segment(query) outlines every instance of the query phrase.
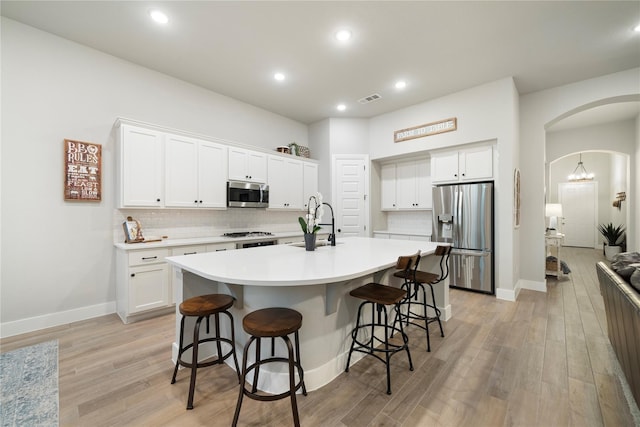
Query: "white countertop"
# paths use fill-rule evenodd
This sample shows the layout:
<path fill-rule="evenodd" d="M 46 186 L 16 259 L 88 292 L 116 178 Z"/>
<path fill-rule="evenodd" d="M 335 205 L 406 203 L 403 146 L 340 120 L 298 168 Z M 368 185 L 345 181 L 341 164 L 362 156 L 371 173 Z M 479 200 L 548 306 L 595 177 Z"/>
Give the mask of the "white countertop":
<path fill-rule="evenodd" d="M 239 251 L 225 251 L 164 258 L 170 264 L 210 280 L 232 284 L 255 286 L 294 286 L 324 284 L 349 280 L 394 266 L 399 256 L 415 254 L 419 249 L 423 255 L 432 254 L 439 243 L 424 241 L 394 240 L 355 237 L 339 238 L 336 246 L 320 246 L 314 251 L 306 251 L 304 247 L 289 245 L 281 245 L 250 248 Z"/>
<path fill-rule="evenodd" d="M 274 240 L 293 237 L 298 237 L 302 238 L 303 234 L 302 231 L 294 231 L 290 232 L 285 232 L 273 233 L 273 235 L 253 236 L 237 238 L 218 236 L 212 236 L 193 238 L 183 238 L 179 239 L 171 238 L 164 239 L 160 241 L 136 243 L 116 243 L 113 245 L 119 249 L 130 250 L 160 248 L 180 246 L 225 243 L 240 243 L 257 241 Z M 321 233 L 321 235 L 326 235 L 326 233 Z"/>

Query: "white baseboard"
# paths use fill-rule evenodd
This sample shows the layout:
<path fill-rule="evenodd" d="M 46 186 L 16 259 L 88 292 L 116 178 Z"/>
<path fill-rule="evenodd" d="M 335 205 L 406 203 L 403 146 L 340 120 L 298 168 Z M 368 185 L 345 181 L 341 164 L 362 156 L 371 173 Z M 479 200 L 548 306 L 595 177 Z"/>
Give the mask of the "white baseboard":
<path fill-rule="evenodd" d="M 517 298 L 517 294 L 519 293 L 519 289 L 516 285 L 516 289 L 512 289 L 498 288 L 496 290 L 496 298 L 498 299 L 515 302 Z"/>
<path fill-rule="evenodd" d="M 496 298 L 513 302 L 516 301 L 521 290 L 524 289 L 542 292 L 546 292 L 546 283 L 527 280 L 519 280 L 516 284 L 515 289 L 496 288 Z"/>
<path fill-rule="evenodd" d="M 0 324 L 0 338 L 4 338 L 25 333 L 33 332 L 39 330 L 62 325 L 105 315 L 111 314 L 116 312 L 116 303 L 114 301 L 71 310 L 59 312 L 13 321 L 7 322 Z"/>
<path fill-rule="evenodd" d="M 526 289 L 535 291 L 544 292 L 546 293 L 547 291 L 546 281 L 542 282 L 533 281 L 527 280 L 521 280 L 518 282 L 520 285 L 521 289 Z"/>

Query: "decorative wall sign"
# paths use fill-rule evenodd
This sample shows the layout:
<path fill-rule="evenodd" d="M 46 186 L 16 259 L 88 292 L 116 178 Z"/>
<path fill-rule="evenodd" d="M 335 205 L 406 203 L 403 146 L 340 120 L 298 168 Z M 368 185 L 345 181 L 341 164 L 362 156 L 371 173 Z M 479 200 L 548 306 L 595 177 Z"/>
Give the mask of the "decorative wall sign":
<path fill-rule="evenodd" d="M 438 122 L 434 122 L 409 128 L 400 130 L 394 132 L 394 142 L 399 142 L 408 140 L 457 130 L 457 118 L 450 118 Z"/>
<path fill-rule="evenodd" d="M 64 160 L 65 169 L 64 200 L 85 201 L 101 201 L 101 145 L 91 143 L 64 139 L 65 161 Z"/>

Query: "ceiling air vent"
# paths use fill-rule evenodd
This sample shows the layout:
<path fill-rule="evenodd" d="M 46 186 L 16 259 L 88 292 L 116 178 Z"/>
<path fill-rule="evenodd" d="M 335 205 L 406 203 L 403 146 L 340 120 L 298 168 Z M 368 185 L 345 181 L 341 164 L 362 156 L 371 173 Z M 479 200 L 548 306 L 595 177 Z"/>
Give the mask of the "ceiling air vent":
<path fill-rule="evenodd" d="M 359 100 L 357 101 L 361 104 L 366 104 L 381 99 L 381 95 L 374 93 Z"/>

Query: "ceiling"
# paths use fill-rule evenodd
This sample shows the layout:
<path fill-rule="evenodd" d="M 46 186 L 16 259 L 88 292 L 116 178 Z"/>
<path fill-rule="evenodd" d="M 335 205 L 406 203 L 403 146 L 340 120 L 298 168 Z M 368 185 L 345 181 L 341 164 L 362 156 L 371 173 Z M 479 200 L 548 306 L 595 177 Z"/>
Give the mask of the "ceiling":
<path fill-rule="evenodd" d="M 632 31 L 640 22 L 640 2 L 634 1 L 509 1 L 486 2 L 388 1 L 283 1 L 193 1 L 154 2 L 144 1 L 1 1 L 1 15 L 216 92 L 307 124 L 331 117 L 368 118 L 506 77 L 512 76 L 520 95 L 640 66 L 640 33 Z M 161 26 L 149 20 L 149 10 L 159 8 L 169 16 L 168 24 Z M 348 43 L 337 43 L 333 34 L 344 27 L 354 34 Z M 381 99 L 365 104 L 357 101 L 372 94 L 379 94 Z M 393 86 L 398 79 L 406 80 L 408 86 L 400 91 Z M 272 77 L 278 70 L 288 77 L 280 83 Z M 345 103 L 346 110 L 339 113 L 335 108 L 338 103 Z"/>

